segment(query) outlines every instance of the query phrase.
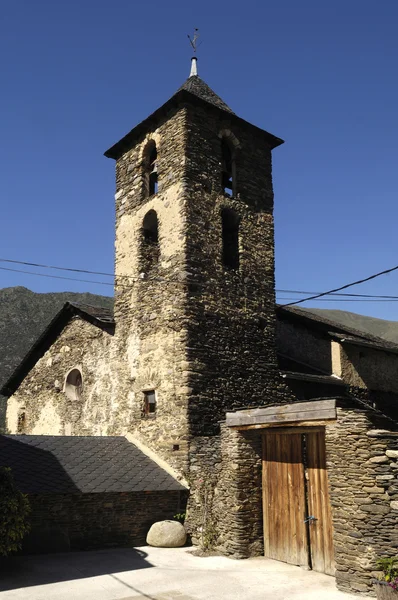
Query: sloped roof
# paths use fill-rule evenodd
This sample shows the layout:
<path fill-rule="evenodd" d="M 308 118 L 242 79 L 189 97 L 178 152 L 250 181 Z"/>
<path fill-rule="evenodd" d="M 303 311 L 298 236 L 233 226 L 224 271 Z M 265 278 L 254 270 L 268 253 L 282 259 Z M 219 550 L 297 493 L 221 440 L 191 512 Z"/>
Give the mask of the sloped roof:
<path fill-rule="evenodd" d="M 6 435 L 0 437 L 0 465 L 10 467 L 17 485 L 23 493 L 34 494 L 44 494 L 124 492 L 136 492 L 182 490 L 187 489 L 124 437 Z"/>
<path fill-rule="evenodd" d="M 170 113 L 171 109 L 178 107 L 185 102 L 196 103 L 210 107 L 216 108 L 225 113 L 225 116 L 238 122 L 246 125 L 263 134 L 266 141 L 272 149 L 282 144 L 283 140 L 266 131 L 261 129 L 237 116 L 223 100 L 197 75 L 193 75 L 188 78 L 172 97 L 168 100 L 147 118 L 136 126 L 104 153 L 105 157 L 116 159 L 116 160 L 132 147 L 139 138 L 147 133 L 151 128 L 156 127 L 158 123 Z"/>
<path fill-rule="evenodd" d="M 232 114 L 235 114 L 227 104 L 198 76 L 196 75 L 194 76 L 190 76 L 184 83 L 177 91 L 185 90 L 210 104 L 211 104 L 222 110 L 226 111 Z"/>
<path fill-rule="evenodd" d="M 81 303 L 68 302 L 65 306 L 69 306 L 75 314 L 79 314 L 83 318 L 90 321 L 90 318 L 98 324 L 106 326 L 110 325 L 114 325 L 113 310 L 109 308 L 103 307 L 94 306 Z"/>
<path fill-rule="evenodd" d="M 78 316 L 97 327 L 103 329 L 113 335 L 114 325 L 113 311 L 110 309 L 82 304 L 67 302 L 55 316 L 37 340 L 0 390 L 0 395 L 11 396 L 36 362 L 41 358 L 51 345 L 55 341 L 66 325 L 73 317 Z"/>

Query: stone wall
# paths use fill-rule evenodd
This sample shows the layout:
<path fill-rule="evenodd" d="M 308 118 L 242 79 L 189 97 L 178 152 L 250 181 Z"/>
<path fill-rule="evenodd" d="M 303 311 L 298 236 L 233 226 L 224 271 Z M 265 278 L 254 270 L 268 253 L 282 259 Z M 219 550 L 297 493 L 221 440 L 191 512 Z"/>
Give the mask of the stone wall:
<path fill-rule="evenodd" d="M 392 424 L 374 411 L 361 408 L 354 404 L 346 404 L 338 409 L 338 421 L 326 427 L 326 443 L 327 463 L 334 532 L 334 545 L 336 564 L 336 576 L 337 586 L 344 591 L 359 592 L 370 595 L 374 595 L 372 580 L 376 573 L 376 560 L 378 556 L 391 556 L 397 554 L 398 540 L 396 529 L 398 517 L 398 462 L 398 434 L 387 430 Z M 384 432 L 375 430 L 382 427 Z"/>
<path fill-rule="evenodd" d="M 112 344 L 112 334 L 77 317 L 69 322 L 58 338 L 27 375 L 17 390 L 8 400 L 7 413 L 7 429 L 11 433 L 66 435 L 111 435 L 114 431 L 114 409 L 117 402 L 117 382 L 114 371 L 114 366 L 118 359 Z M 82 397 L 74 400 L 68 398 L 64 392 L 65 381 L 68 373 L 74 368 L 80 369 L 83 379 Z"/>
<path fill-rule="evenodd" d="M 219 421 L 224 419 L 225 411 L 240 407 L 258 405 L 285 399 L 285 389 L 277 374 L 275 343 L 275 331 L 273 199 L 271 168 L 271 152 L 261 132 L 247 124 L 234 122 L 218 111 L 195 107 L 188 110 L 187 175 L 187 266 L 190 275 L 190 283 L 187 303 L 188 331 L 188 359 L 190 370 L 189 424 L 191 435 L 213 435 L 219 432 Z M 240 259 L 238 270 L 226 269 L 222 261 L 222 224 L 221 213 L 224 208 L 232 209 L 239 217 L 239 237 Z M 232 199 L 221 190 L 221 135 L 232 140 L 236 146 L 236 195 Z"/>
<path fill-rule="evenodd" d="M 337 411 L 337 420 L 326 425 L 326 455 L 333 526 L 337 586 L 344 591 L 374 595 L 372 580 L 376 575 L 376 561 L 379 556 L 397 555 L 398 541 L 396 526 L 398 516 L 398 433 L 391 430 L 393 423 L 375 410 L 355 400 L 340 399 Z M 189 524 L 194 540 L 200 540 L 209 522 L 216 535 L 216 548 L 224 554 L 239 558 L 263 555 L 262 470 L 262 454 L 261 437 L 265 430 L 239 431 L 222 425 L 220 437 L 215 437 L 212 445 L 207 437 L 196 437 L 191 460 L 191 488 Z M 214 486 L 214 494 L 206 494 L 209 501 L 206 515 L 203 506 L 203 487 L 207 480 Z M 207 471 L 208 475 L 204 478 L 203 473 Z"/>
<path fill-rule="evenodd" d="M 311 330 L 307 326 L 297 323 L 292 323 L 284 319 L 280 314 L 277 321 L 277 342 L 278 352 L 286 355 L 301 362 L 306 363 L 326 373 L 332 373 L 332 349 L 330 337 L 320 332 Z"/>
<path fill-rule="evenodd" d="M 364 347 L 347 344 L 341 344 L 340 349 L 341 371 L 342 377 L 349 385 L 367 389 L 398 393 L 398 383 L 397 372 L 398 358 L 396 353 L 391 353 Z"/>
<path fill-rule="evenodd" d="M 83 550 L 116 546 L 137 546 L 145 544 L 148 530 L 154 522 L 166 519 L 173 519 L 174 515 L 185 511 L 186 494 L 176 491 L 158 492 L 112 493 L 100 493 L 73 495 L 62 494 L 58 495 L 30 495 L 32 531 L 24 541 L 23 552 L 28 553 L 44 553 L 56 551 Z"/>
<path fill-rule="evenodd" d="M 127 398 L 131 406 L 130 431 L 182 472 L 187 470 L 188 429 L 186 416 L 187 397 L 186 332 L 184 328 L 185 281 L 185 199 L 183 188 L 185 161 L 186 111 L 181 109 L 143 136 L 134 147 L 123 155 L 116 163 L 116 224 L 115 265 L 116 269 L 115 314 L 116 325 L 115 340 L 122 363 L 118 375 L 121 398 Z M 148 269 L 143 260 L 143 219 L 150 209 L 157 213 L 159 240 L 159 261 Z M 145 174 L 145 149 L 150 140 L 155 141 L 157 147 L 158 193 L 147 198 Z M 155 389 L 157 403 L 156 414 L 148 416 L 143 415 L 143 391 Z"/>
<path fill-rule="evenodd" d="M 278 374 L 275 354 L 273 197 L 271 171 L 271 153 L 266 135 L 257 128 L 231 118 L 215 108 L 186 104 L 149 130 L 117 161 L 116 218 L 116 270 L 117 280 L 115 306 L 116 331 L 115 338 L 120 356 L 125 357 L 118 375 L 121 398 L 128 398 L 132 409 L 131 429 L 135 435 L 180 471 L 188 474 L 191 457 L 195 454 L 195 436 L 207 436 L 211 449 L 226 411 L 239 407 L 293 399 Z M 229 271 L 222 265 L 222 225 L 221 212 L 223 208 L 232 208 L 240 218 L 239 235 L 240 271 Z M 142 259 L 142 221 L 150 209 L 156 211 L 159 228 L 159 261 L 148 270 Z M 221 184 L 221 136 L 226 136 L 236 148 L 236 194 L 233 199 L 223 192 Z M 145 150 L 150 140 L 157 142 L 158 193 L 147 198 L 145 179 Z M 153 388 L 157 395 L 157 414 L 149 419 L 142 414 L 143 392 Z"/>

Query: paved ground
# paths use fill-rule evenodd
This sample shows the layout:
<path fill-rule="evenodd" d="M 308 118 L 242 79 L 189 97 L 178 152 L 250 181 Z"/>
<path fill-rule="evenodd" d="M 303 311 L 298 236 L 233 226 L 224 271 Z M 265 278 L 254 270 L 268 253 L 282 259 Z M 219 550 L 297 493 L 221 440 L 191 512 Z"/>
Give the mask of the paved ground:
<path fill-rule="evenodd" d="M 263 558 L 237 561 L 223 557 L 197 557 L 191 554 L 192 548 L 166 549 L 144 547 L 135 549 L 118 549 L 112 550 L 23 557 L 15 557 L 5 563 L 0 563 L 0 600 L 217 600 L 222 599 L 243 600 L 358 600 L 358 597 L 336 591 L 334 578 Z"/>

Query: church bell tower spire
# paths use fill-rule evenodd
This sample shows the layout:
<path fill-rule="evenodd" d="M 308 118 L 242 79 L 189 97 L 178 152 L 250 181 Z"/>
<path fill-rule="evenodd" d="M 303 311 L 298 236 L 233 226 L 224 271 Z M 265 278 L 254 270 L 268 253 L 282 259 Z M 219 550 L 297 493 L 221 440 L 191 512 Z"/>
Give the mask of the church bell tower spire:
<path fill-rule="evenodd" d="M 194 55 L 191 60 L 191 69 L 189 77 L 197 76 L 198 75 L 197 68 L 197 41 L 199 36 L 199 32 L 198 28 L 195 28 L 193 37 L 191 37 L 188 33 L 188 38 L 193 49 L 194 53 Z"/>

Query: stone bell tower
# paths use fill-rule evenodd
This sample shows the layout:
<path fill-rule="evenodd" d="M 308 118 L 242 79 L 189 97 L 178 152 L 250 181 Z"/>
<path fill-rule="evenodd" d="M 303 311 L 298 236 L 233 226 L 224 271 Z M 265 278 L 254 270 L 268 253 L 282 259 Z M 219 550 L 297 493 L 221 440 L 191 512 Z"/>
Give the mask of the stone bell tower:
<path fill-rule="evenodd" d="M 273 196 L 271 170 L 271 151 L 283 141 L 238 117 L 196 73 L 196 59 L 193 59 L 191 75 L 169 100 L 107 151 L 104 155 L 116 160 L 116 268 L 115 311 L 118 366 L 120 428 L 126 428 L 181 472 L 189 471 L 197 438 L 212 439 L 218 436 L 225 411 L 273 402 L 277 399 L 275 339 Z"/>

